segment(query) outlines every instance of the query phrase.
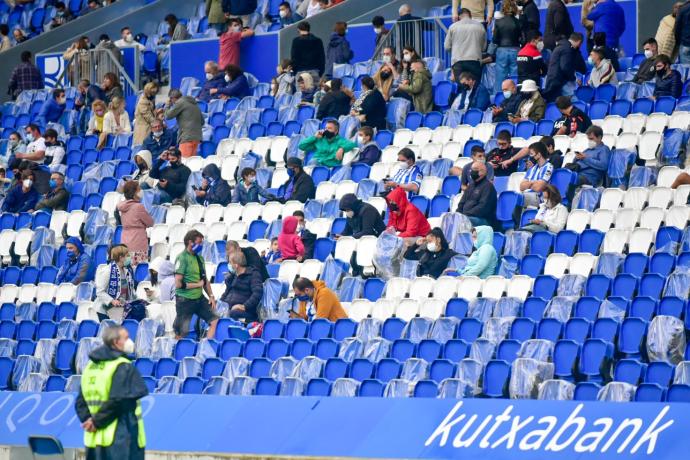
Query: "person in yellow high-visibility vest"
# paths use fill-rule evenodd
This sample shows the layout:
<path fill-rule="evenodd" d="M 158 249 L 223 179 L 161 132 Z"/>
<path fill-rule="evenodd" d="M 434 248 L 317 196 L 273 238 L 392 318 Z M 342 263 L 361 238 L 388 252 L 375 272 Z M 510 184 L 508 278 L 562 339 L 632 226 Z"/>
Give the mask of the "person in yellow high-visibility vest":
<path fill-rule="evenodd" d="M 141 407 L 139 400 L 149 394 L 146 385 L 139 372 L 126 356 L 134 353 L 134 344 L 125 328 L 119 326 L 106 329 L 102 336 L 104 345 L 92 351 L 89 356 L 90 360 L 82 374 L 80 392 L 74 405 L 84 430 L 84 441 L 87 451 L 86 460 L 144 460 L 145 450 L 145 437 Z"/>

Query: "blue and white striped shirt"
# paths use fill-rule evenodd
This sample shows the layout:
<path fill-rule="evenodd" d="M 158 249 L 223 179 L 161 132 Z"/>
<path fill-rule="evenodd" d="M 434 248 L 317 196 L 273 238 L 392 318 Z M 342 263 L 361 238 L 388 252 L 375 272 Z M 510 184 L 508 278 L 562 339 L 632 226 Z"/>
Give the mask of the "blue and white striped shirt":
<path fill-rule="evenodd" d="M 423 176 L 423 174 L 419 168 L 416 164 L 404 169 L 400 169 L 391 180 L 401 185 L 407 185 L 405 184 L 415 183 L 419 189 Z M 409 198 L 417 194 L 411 191 L 407 193 L 408 198 Z"/>
<path fill-rule="evenodd" d="M 538 164 L 533 165 L 526 173 L 525 180 L 530 181 L 536 181 L 538 180 L 549 181 L 552 175 L 553 171 L 553 165 L 547 161 L 541 166 Z"/>

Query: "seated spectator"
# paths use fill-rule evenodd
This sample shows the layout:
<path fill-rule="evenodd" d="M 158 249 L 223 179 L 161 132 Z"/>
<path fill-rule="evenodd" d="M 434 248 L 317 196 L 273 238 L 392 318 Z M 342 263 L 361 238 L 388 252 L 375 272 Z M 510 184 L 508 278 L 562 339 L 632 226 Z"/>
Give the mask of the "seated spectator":
<path fill-rule="evenodd" d="M 102 84 L 101 85 L 101 90 L 105 93 L 105 98 L 104 100 L 106 104 L 110 104 L 114 98 L 124 99 L 124 93 L 121 85 L 119 79 L 116 74 L 112 72 L 109 72 L 104 75 Z"/>
<path fill-rule="evenodd" d="M 497 194 L 492 182 L 487 179 L 487 165 L 480 162 L 472 162 L 471 178 L 472 180 L 463 193 L 457 208 L 457 212 L 466 216 L 470 221 L 474 227 L 485 225 L 492 225 L 495 219 L 497 204 Z"/>
<path fill-rule="evenodd" d="M 349 41 L 345 37 L 347 29 L 347 23 L 342 21 L 337 21 L 334 26 L 334 31 L 331 36 L 326 49 L 326 54 L 325 75 L 329 76 L 333 76 L 333 66 L 336 64 L 345 64 L 350 62 L 354 55 L 351 49 Z"/>
<path fill-rule="evenodd" d="M 137 167 L 137 169 L 132 176 L 131 180 L 138 182 L 141 189 L 144 190 L 155 188 L 157 181 L 150 176 L 152 164 L 152 155 L 150 151 L 146 150 L 139 150 L 134 156 L 133 160 Z"/>
<path fill-rule="evenodd" d="M 513 148 L 511 144 L 513 138 L 507 130 L 502 130 L 496 135 L 497 147 L 490 152 L 487 157 L 487 162 L 493 167 L 495 176 L 508 176 L 517 171 L 517 163 L 511 161 L 512 157 L 517 154 L 517 149 Z"/>
<path fill-rule="evenodd" d="M 102 7 L 98 1 L 99 0 L 89 0 L 87 3 L 86 7 L 82 8 L 79 15 L 82 16 L 89 13 L 101 8 Z"/>
<path fill-rule="evenodd" d="M 658 55 L 658 45 L 655 38 L 648 38 L 643 45 L 643 51 L 646 59 L 640 64 L 634 78 L 633 78 L 632 82 L 638 84 L 653 80 L 656 76 L 655 62 Z"/>
<path fill-rule="evenodd" d="M 35 209 L 40 197 L 40 195 L 35 186 L 35 175 L 32 170 L 27 169 L 22 172 L 21 177 L 22 181 L 11 188 L 2 204 L 1 211 L 11 213 L 17 213 L 26 212 Z"/>
<path fill-rule="evenodd" d="M 59 1 L 55 3 L 55 14 L 52 19 L 49 25 L 49 30 L 52 30 L 60 26 L 65 24 L 73 19 L 73 16 L 70 10 L 66 7 L 65 2 Z"/>
<path fill-rule="evenodd" d="M 174 145 L 175 141 L 175 134 L 164 125 L 163 121 L 156 119 L 151 123 L 151 132 L 144 140 L 142 148 L 149 151 L 152 157 L 157 157 Z"/>
<path fill-rule="evenodd" d="M 370 126 L 363 126 L 358 131 L 357 142 L 359 146 L 359 154 L 357 163 L 363 163 L 371 166 L 380 160 L 381 154 L 381 150 L 378 145 L 373 139 L 374 131 Z"/>
<path fill-rule="evenodd" d="M 488 108 L 490 101 L 490 96 L 485 87 L 478 82 L 473 74 L 469 72 L 462 72 L 460 75 L 460 81 L 458 86 L 459 92 L 452 104 L 451 108 L 455 110 L 462 110 L 477 109 L 483 111 Z"/>
<path fill-rule="evenodd" d="M 9 37 L 9 32 L 10 30 L 7 24 L 0 24 L 0 52 L 6 51 L 12 48 L 12 43 Z"/>
<path fill-rule="evenodd" d="M 494 171 L 492 164 L 486 162 L 486 154 L 484 148 L 478 145 L 474 145 L 471 150 L 471 157 L 472 161 L 464 165 L 462 169 L 455 166 L 451 167 L 449 171 L 449 175 L 460 176 L 461 191 L 465 191 L 472 181 L 471 175 L 473 163 L 477 162 L 485 164 L 487 171 L 487 180 L 493 183 Z"/>
<path fill-rule="evenodd" d="M 357 239 L 363 236 L 371 235 L 372 236 L 378 236 L 385 230 L 386 226 L 379 211 L 373 206 L 358 199 L 355 194 L 350 193 L 344 195 L 340 200 L 339 209 L 345 213 L 346 217 L 346 224 L 341 236 L 352 236 Z"/>
<path fill-rule="evenodd" d="M 341 304 L 336 294 L 330 289 L 326 285 L 324 281 L 318 280 L 313 281 L 299 276 L 292 284 L 294 292 L 295 298 L 298 302 L 297 311 L 290 311 L 290 318 L 299 318 L 309 321 L 318 318 L 323 318 L 328 320 L 334 322 L 340 319 L 347 318 L 347 314 Z"/>
<path fill-rule="evenodd" d="M 29 39 L 28 38 L 25 33 L 21 28 L 17 27 L 13 30 L 13 36 L 17 45 L 22 43 Z"/>
<path fill-rule="evenodd" d="M 411 65 L 412 75 L 411 80 L 405 80 L 398 86 L 398 90 L 407 93 L 412 99 L 414 110 L 423 114 L 433 111 L 433 94 L 431 78 L 431 74 L 427 69 L 424 61 L 420 59 L 412 62 Z"/>
<path fill-rule="evenodd" d="M 545 184 L 542 194 L 543 200 L 539 206 L 539 209 L 534 219 L 530 220 L 529 224 L 520 229 L 532 233 L 540 231 L 549 231 L 553 233 L 557 233 L 564 229 L 566 225 L 568 216 L 568 210 L 561 202 L 561 197 L 560 193 L 556 187 L 550 184 Z"/>
<path fill-rule="evenodd" d="M 99 140 L 99 147 L 103 147 L 106 143 L 108 135 L 113 135 L 128 134 L 132 132 L 130 119 L 128 113 L 125 109 L 125 102 L 123 98 L 115 97 L 110 102 L 108 111 L 105 115 L 103 122 L 103 130 L 100 135 Z"/>
<path fill-rule="evenodd" d="M 539 141 L 529 146 L 530 153 L 529 162 L 532 166 L 528 169 L 524 179 L 520 183 L 520 191 L 522 192 L 524 205 L 526 207 L 535 207 L 539 206 L 541 194 L 549 183 L 551 177 L 553 173 L 553 165 L 548 160 L 548 153 L 545 145 Z"/>
<path fill-rule="evenodd" d="M 620 71 L 620 67 L 618 50 L 607 46 L 606 41 L 606 32 L 595 32 L 592 36 L 593 45 L 593 49 L 600 50 L 603 54 L 605 59 L 608 59 L 611 63 L 615 71 L 618 72 Z"/>
<path fill-rule="evenodd" d="M 490 226 L 482 225 L 474 228 L 472 232 L 473 245 L 476 249 L 469 258 L 466 265 L 461 272 L 461 276 L 476 276 L 482 279 L 486 279 L 490 276 L 495 275 L 498 262 L 498 257 L 495 249 L 493 245 L 494 232 Z"/>
<path fill-rule="evenodd" d="M 279 249 L 283 260 L 295 259 L 301 262 L 304 258 L 305 249 L 302 241 L 299 235 L 296 233 L 298 225 L 298 219 L 293 216 L 288 216 L 283 221 L 282 230 L 278 237 Z"/>
<path fill-rule="evenodd" d="M 389 210 L 388 231 L 395 232 L 398 237 L 403 238 L 416 238 L 427 235 L 431 229 L 430 225 L 424 215 L 416 206 L 409 202 L 406 192 L 402 187 L 397 187 L 385 197 Z"/>
<path fill-rule="evenodd" d="M 283 59 L 277 69 L 277 74 L 272 81 L 272 89 L 271 94 L 276 97 L 286 94 L 293 94 L 295 91 L 295 75 L 293 70 L 291 61 L 288 59 Z"/>
<path fill-rule="evenodd" d="M 65 153 L 65 144 L 59 140 L 57 131 L 51 128 L 46 130 L 44 136 L 46 148 L 45 155 L 43 163 L 53 171 L 57 169 L 60 165 L 66 164 Z"/>
<path fill-rule="evenodd" d="M 46 149 L 45 140 L 41 133 L 39 126 L 33 123 L 26 126 L 25 133 L 25 138 L 28 143 L 24 152 L 15 154 L 15 158 L 23 160 L 28 160 L 35 163 L 43 163 L 46 155 Z"/>
<path fill-rule="evenodd" d="M 250 202 L 259 203 L 260 201 L 259 197 L 262 196 L 269 199 L 272 196 L 264 190 L 256 181 L 256 171 L 252 168 L 244 168 L 241 172 L 242 179 L 236 186 L 232 198 L 232 203 L 238 203 L 245 205 Z"/>
<path fill-rule="evenodd" d="M 157 187 L 160 196 L 159 203 L 169 203 L 177 200 L 184 199 L 188 179 L 191 173 L 190 169 L 181 163 L 181 153 L 178 149 L 173 147 L 159 156 L 154 162 L 153 167 L 150 173 L 150 177 L 158 180 Z M 168 167 L 162 168 L 167 163 Z"/>
<path fill-rule="evenodd" d="M 393 177 L 384 179 L 384 186 L 386 190 L 391 190 L 400 188 L 406 192 L 408 198 L 418 193 L 423 176 L 421 170 L 416 164 L 416 155 L 410 148 L 402 148 L 398 154 L 398 162 L 405 163 L 408 167 L 399 169 Z"/>
<path fill-rule="evenodd" d="M 226 69 L 228 65 L 240 66 L 241 41 L 254 35 L 253 29 L 244 26 L 242 17 L 231 17 L 228 21 L 227 30 L 220 35 L 219 42 L 220 47 L 219 54 L 219 60 L 218 62 L 220 69 Z"/>
<path fill-rule="evenodd" d="M 544 44 L 541 33 L 537 30 L 529 30 L 526 34 L 526 43 L 522 49 L 518 52 L 517 62 L 518 74 L 518 82 L 522 83 L 526 80 L 531 80 L 537 82 L 547 75 L 547 67 L 542 55 Z"/>
<path fill-rule="evenodd" d="M 188 31 L 185 24 L 179 21 L 177 17 L 173 14 L 169 14 L 165 16 L 164 21 L 169 24 L 168 34 L 171 42 L 188 40 L 192 38 L 191 34 Z"/>
<path fill-rule="evenodd" d="M 146 293 L 146 300 L 151 303 L 159 303 L 171 301 L 175 301 L 175 284 L 174 267 L 173 263 L 161 257 L 155 257 L 149 264 L 149 276 L 151 288 L 144 288 Z"/>
<path fill-rule="evenodd" d="M 293 157 L 289 157 L 286 163 L 287 172 L 289 177 L 287 181 L 282 187 L 282 192 L 278 200 L 284 203 L 290 200 L 295 200 L 304 203 L 309 199 L 314 199 L 315 193 L 315 186 L 312 178 L 304 171 L 302 162 L 299 158 Z"/>
<path fill-rule="evenodd" d="M 197 99 L 208 103 L 213 97 L 211 90 L 213 89 L 217 90 L 226 86 L 225 77 L 224 72 L 220 71 L 216 62 L 212 61 L 207 61 L 204 66 L 205 76 L 206 80 L 203 84 L 201 90 L 198 95 Z"/>
<path fill-rule="evenodd" d="M 386 129 L 386 102 L 381 92 L 377 90 L 374 80 L 370 76 L 365 76 L 361 79 L 362 91 L 360 95 L 353 104 L 350 114 L 358 117 L 362 126 L 374 128 L 378 130 Z"/>
<path fill-rule="evenodd" d="M 136 286 L 129 248 L 122 243 L 111 248 L 109 256 L 110 261 L 106 268 L 101 268 L 97 271 L 95 280 L 96 288 L 96 298 L 95 305 L 100 317 L 104 316 L 115 321 L 122 321 L 126 305 L 136 299 Z"/>
<path fill-rule="evenodd" d="M 5 196 L 8 188 L 10 188 L 12 180 L 12 179 L 6 177 L 6 170 L 4 167 L 0 167 L 0 198 L 4 199 Z"/>
<path fill-rule="evenodd" d="M 221 176 L 220 168 L 214 163 L 208 163 L 202 171 L 202 178 L 201 187 L 195 191 L 196 199 L 198 203 L 208 207 L 211 204 L 219 204 L 225 207 L 231 202 L 231 189 L 228 183 Z"/>
<path fill-rule="evenodd" d="M 403 46 L 402 61 L 400 64 L 400 81 L 410 80 L 412 76 L 412 63 L 422 59 L 414 47 L 410 45 Z M 405 92 L 405 94 L 409 97 Z"/>
<path fill-rule="evenodd" d="M 589 85 L 595 88 L 599 87 L 600 85 L 608 83 L 616 85 L 618 82 L 616 72 L 609 60 L 605 59 L 602 50 L 593 49 L 591 52 L 588 60 L 589 64 L 593 66 L 590 76 Z"/>
<path fill-rule="evenodd" d="M 304 254 L 304 259 L 309 259 L 313 258 L 313 253 L 317 235 L 313 233 L 306 229 L 304 211 L 298 210 L 293 212 L 292 216 L 296 218 L 298 222 L 296 233 L 301 239 L 305 249 Z"/>
<path fill-rule="evenodd" d="M 69 283 L 76 285 L 93 280 L 95 271 L 95 265 L 93 261 L 85 251 L 85 249 L 80 239 L 76 237 L 70 237 L 65 240 L 66 256 L 65 263 L 59 268 L 56 280 L 56 284 Z"/>
<path fill-rule="evenodd" d="M 335 120 L 329 120 L 324 130 L 317 131 L 315 135 L 302 140 L 299 144 L 299 149 L 308 152 L 314 152 L 310 164 L 321 166 L 333 167 L 341 164 L 345 153 L 357 147 L 357 144 L 344 138 L 339 135 L 339 123 Z"/>
<path fill-rule="evenodd" d="M 670 58 L 665 55 L 658 55 L 655 61 L 655 68 L 656 72 L 655 87 L 652 97 L 653 100 L 663 96 L 670 96 L 677 99 L 681 97 L 683 86 L 683 79 L 679 72 L 671 67 L 672 65 Z"/>
<path fill-rule="evenodd" d="M 295 12 L 293 12 L 289 2 L 283 1 L 279 6 L 279 15 L 281 26 L 285 27 L 300 21 L 304 18 Z"/>
<path fill-rule="evenodd" d="M 145 51 L 146 47 L 142 44 L 136 41 L 130 27 L 125 26 L 121 30 L 121 38 L 113 43 L 119 48 L 131 47 L 135 47 L 141 52 Z"/>
<path fill-rule="evenodd" d="M 147 234 L 147 229 L 152 227 L 154 223 L 153 219 L 141 202 L 141 189 L 137 181 L 131 180 L 126 182 L 123 189 L 125 201 L 120 202 L 116 207 L 116 219 L 122 227 L 122 231 L 121 242 L 128 247 L 131 255 L 132 265 L 138 265 L 139 263 L 148 261 L 148 254 L 149 242 Z"/>
<path fill-rule="evenodd" d="M 103 124 L 107 108 L 105 102 L 99 99 L 94 101 L 91 106 L 91 115 L 88 124 L 87 135 L 100 135 L 103 130 Z"/>
<path fill-rule="evenodd" d="M 417 276 L 429 276 L 435 279 L 442 275 L 446 269 L 450 260 L 456 255 L 455 251 L 451 250 L 443 232 L 440 228 L 434 227 L 424 238 L 420 238 L 411 246 L 407 250 L 403 257 L 408 260 L 419 260 L 416 272 Z"/>
<path fill-rule="evenodd" d="M 376 86 L 381 93 L 385 101 L 389 100 L 397 86 L 398 81 L 400 77 L 400 63 L 396 60 L 395 51 L 391 46 L 385 46 L 381 52 L 381 56 L 382 64 L 376 72 L 373 77 Z"/>
<path fill-rule="evenodd" d="M 601 127 L 594 125 L 588 129 L 586 133 L 589 140 L 589 148 L 582 152 L 576 152 L 575 157 L 575 162 L 565 165 L 565 167 L 577 173 L 577 185 L 590 185 L 595 187 L 601 185 L 607 173 L 611 150 L 602 142 L 603 135 L 603 131 Z"/>
<path fill-rule="evenodd" d="M 318 90 L 314 93 L 313 102 L 314 107 L 318 107 L 323 99 L 331 90 L 330 85 L 330 80 L 325 76 L 319 80 L 318 85 Z"/>
<path fill-rule="evenodd" d="M 65 110 L 66 104 L 66 97 L 64 89 L 56 89 L 52 91 L 52 97 L 45 100 L 41 106 L 37 117 L 36 122 L 45 126 L 48 123 L 57 123 Z"/>
<path fill-rule="evenodd" d="M 572 104 L 570 96 L 559 96 L 556 101 L 556 105 L 563 117 L 554 123 L 554 128 L 553 135 L 565 135 L 573 137 L 579 132 L 586 132 L 592 124 L 591 120 L 588 115 Z"/>
<path fill-rule="evenodd" d="M 223 99 L 236 97 L 235 98 L 241 99 L 252 94 L 251 92 L 248 81 L 243 71 L 240 67 L 231 64 L 226 67 L 224 79 L 226 85 L 218 89 L 210 89 L 211 94 Z"/>
<path fill-rule="evenodd" d="M 271 238 L 271 244 L 270 248 L 268 252 L 262 250 L 261 257 L 265 264 L 278 263 L 282 262 L 282 254 L 281 254 L 277 237 Z"/>
<path fill-rule="evenodd" d="M 57 172 L 53 172 L 50 177 L 49 185 L 51 190 L 36 204 L 35 210 L 45 210 L 49 212 L 60 210 L 66 210 L 70 195 L 64 187 L 65 178 L 64 174 Z"/>
<path fill-rule="evenodd" d="M 337 77 L 326 83 L 330 89 L 319 102 L 316 114 L 316 118 L 321 120 L 325 118 L 333 118 L 337 119 L 341 116 L 346 115 L 350 112 L 351 96 L 345 93 L 342 89 L 342 80 Z"/>
<path fill-rule="evenodd" d="M 6 149 L 4 155 L 0 155 L 0 164 L 9 166 L 15 159 L 17 154 L 26 151 L 27 145 L 22 138 L 18 131 L 12 131 L 8 137 L 8 141 Z"/>
<path fill-rule="evenodd" d="M 513 123 L 517 123 L 528 120 L 532 121 L 536 123 L 540 121 L 544 118 L 546 109 L 546 103 L 541 94 L 535 82 L 531 80 L 525 80 L 523 83 L 521 88 L 522 98 L 521 102 L 514 116 L 508 119 Z"/>
<path fill-rule="evenodd" d="M 227 303 L 230 309 L 229 317 L 238 320 L 242 320 L 246 323 L 254 322 L 259 320 L 258 309 L 263 293 L 263 282 L 261 278 L 261 274 L 254 268 L 247 265 L 246 258 L 242 252 L 235 252 L 228 261 L 228 273 L 225 279 L 225 291 L 221 297 L 221 300 Z"/>
<path fill-rule="evenodd" d="M 326 1 L 324 6 L 321 0 L 304 0 L 302 5 L 306 5 L 306 8 L 304 17 L 309 18 L 322 11 L 327 8 L 328 2 Z"/>
<path fill-rule="evenodd" d="M 507 79 L 502 82 L 501 88 L 502 90 L 503 100 L 499 106 L 492 106 L 491 109 L 493 117 L 492 122 L 504 122 L 509 120 L 509 116 L 518 114 L 518 108 L 522 101 L 522 95 L 517 91 L 517 87 L 512 79 Z"/>
<path fill-rule="evenodd" d="M 549 158 L 549 162 L 553 165 L 554 169 L 560 169 L 563 165 L 563 153 L 559 150 L 555 150 L 555 143 L 553 137 L 549 136 L 544 136 L 539 140 L 546 146 Z"/>
<path fill-rule="evenodd" d="M 254 268 L 259 274 L 260 272 L 262 282 L 269 278 L 269 276 L 265 264 L 256 249 L 251 246 L 241 248 L 237 242 L 229 239 L 226 244 L 226 252 L 227 260 L 231 259 L 235 253 L 241 253 L 244 255 L 247 265 L 245 266 Z"/>
<path fill-rule="evenodd" d="M 312 75 L 308 72 L 303 72 L 298 75 L 297 80 L 298 89 L 301 93 L 302 98 L 300 104 L 303 105 L 313 104 L 314 100 L 314 96 L 316 91 L 313 81 Z"/>

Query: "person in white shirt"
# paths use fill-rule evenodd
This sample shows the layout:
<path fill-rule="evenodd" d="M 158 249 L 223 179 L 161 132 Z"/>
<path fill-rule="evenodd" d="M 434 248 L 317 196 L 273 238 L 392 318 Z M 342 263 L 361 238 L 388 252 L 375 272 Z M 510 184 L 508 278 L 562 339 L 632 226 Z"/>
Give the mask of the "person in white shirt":
<path fill-rule="evenodd" d="M 146 47 L 140 43 L 135 40 L 130 28 L 128 27 L 123 27 L 121 30 L 121 38 L 113 43 L 120 49 L 124 47 L 133 46 L 139 49 L 140 53 L 141 52 L 145 51 Z"/>
<path fill-rule="evenodd" d="M 528 225 L 524 226 L 521 230 L 532 233 L 542 231 L 548 231 L 553 233 L 557 233 L 564 229 L 566 225 L 568 216 L 568 210 L 561 202 L 561 195 L 557 188 L 551 184 L 547 184 L 544 188 L 542 195 L 543 201 L 540 206 L 535 218 L 530 221 Z"/>
<path fill-rule="evenodd" d="M 130 120 L 128 113 L 125 109 L 125 100 L 119 97 L 114 97 L 109 105 L 109 111 L 105 114 L 103 122 L 103 130 L 101 133 L 99 141 L 99 146 L 105 145 L 108 134 L 116 135 L 123 134 L 127 134 L 132 132 Z"/>
<path fill-rule="evenodd" d="M 25 138 L 28 143 L 24 152 L 15 154 L 15 157 L 19 159 L 32 161 L 38 163 L 42 163 L 46 155 L 46 147 L 45 140 L 41 134 L 40 129 L 36 124 L 28 124 L 25 129 Z"/>
<path fill-rule="evenodd" d="M 44 163 L 54 172 L 62 164 L 65 156 L 65 147 L 63 142 L 59 141 L 57 131 L 53 129 L 47 129 L 44 134 L 46 149 Z"/>
<path fill-rule="evenodd" d="M 174 267 L 172 263 L 160 257 L 155 257 L 149 264 L 150 284 L 150 288 L 144 287 L 146 296 L 145 300 L 152 303 L 159 303 L 171 301 L 175 301 L 175 284 Z"/>

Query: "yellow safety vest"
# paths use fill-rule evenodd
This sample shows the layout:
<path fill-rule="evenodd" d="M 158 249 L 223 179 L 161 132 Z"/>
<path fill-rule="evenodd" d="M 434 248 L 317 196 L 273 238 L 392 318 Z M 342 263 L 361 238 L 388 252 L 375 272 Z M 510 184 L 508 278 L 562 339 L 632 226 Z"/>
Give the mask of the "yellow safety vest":
<path fill-rule="evenodd" d="M 92 415 L 97 414 L 103 405 L 109 398 L 113 375 L 120 364 L 131 362 L 124 357 L 120 357 L 114 360 L 96 362 L 90 361 L 83 372 L 81 380 L 81 393 Z M 116 418 L 109 425 L 94 432 L 84 432 L 84 442 L 86 447 L 93 448 L 99 446 L 107 447 L 113 444 L 118 421 Z M 144 448 L 146 443 L 141 405 L 138 401 L 135 412 L 138 422 L 138 444 L 140 448 Z"/>

